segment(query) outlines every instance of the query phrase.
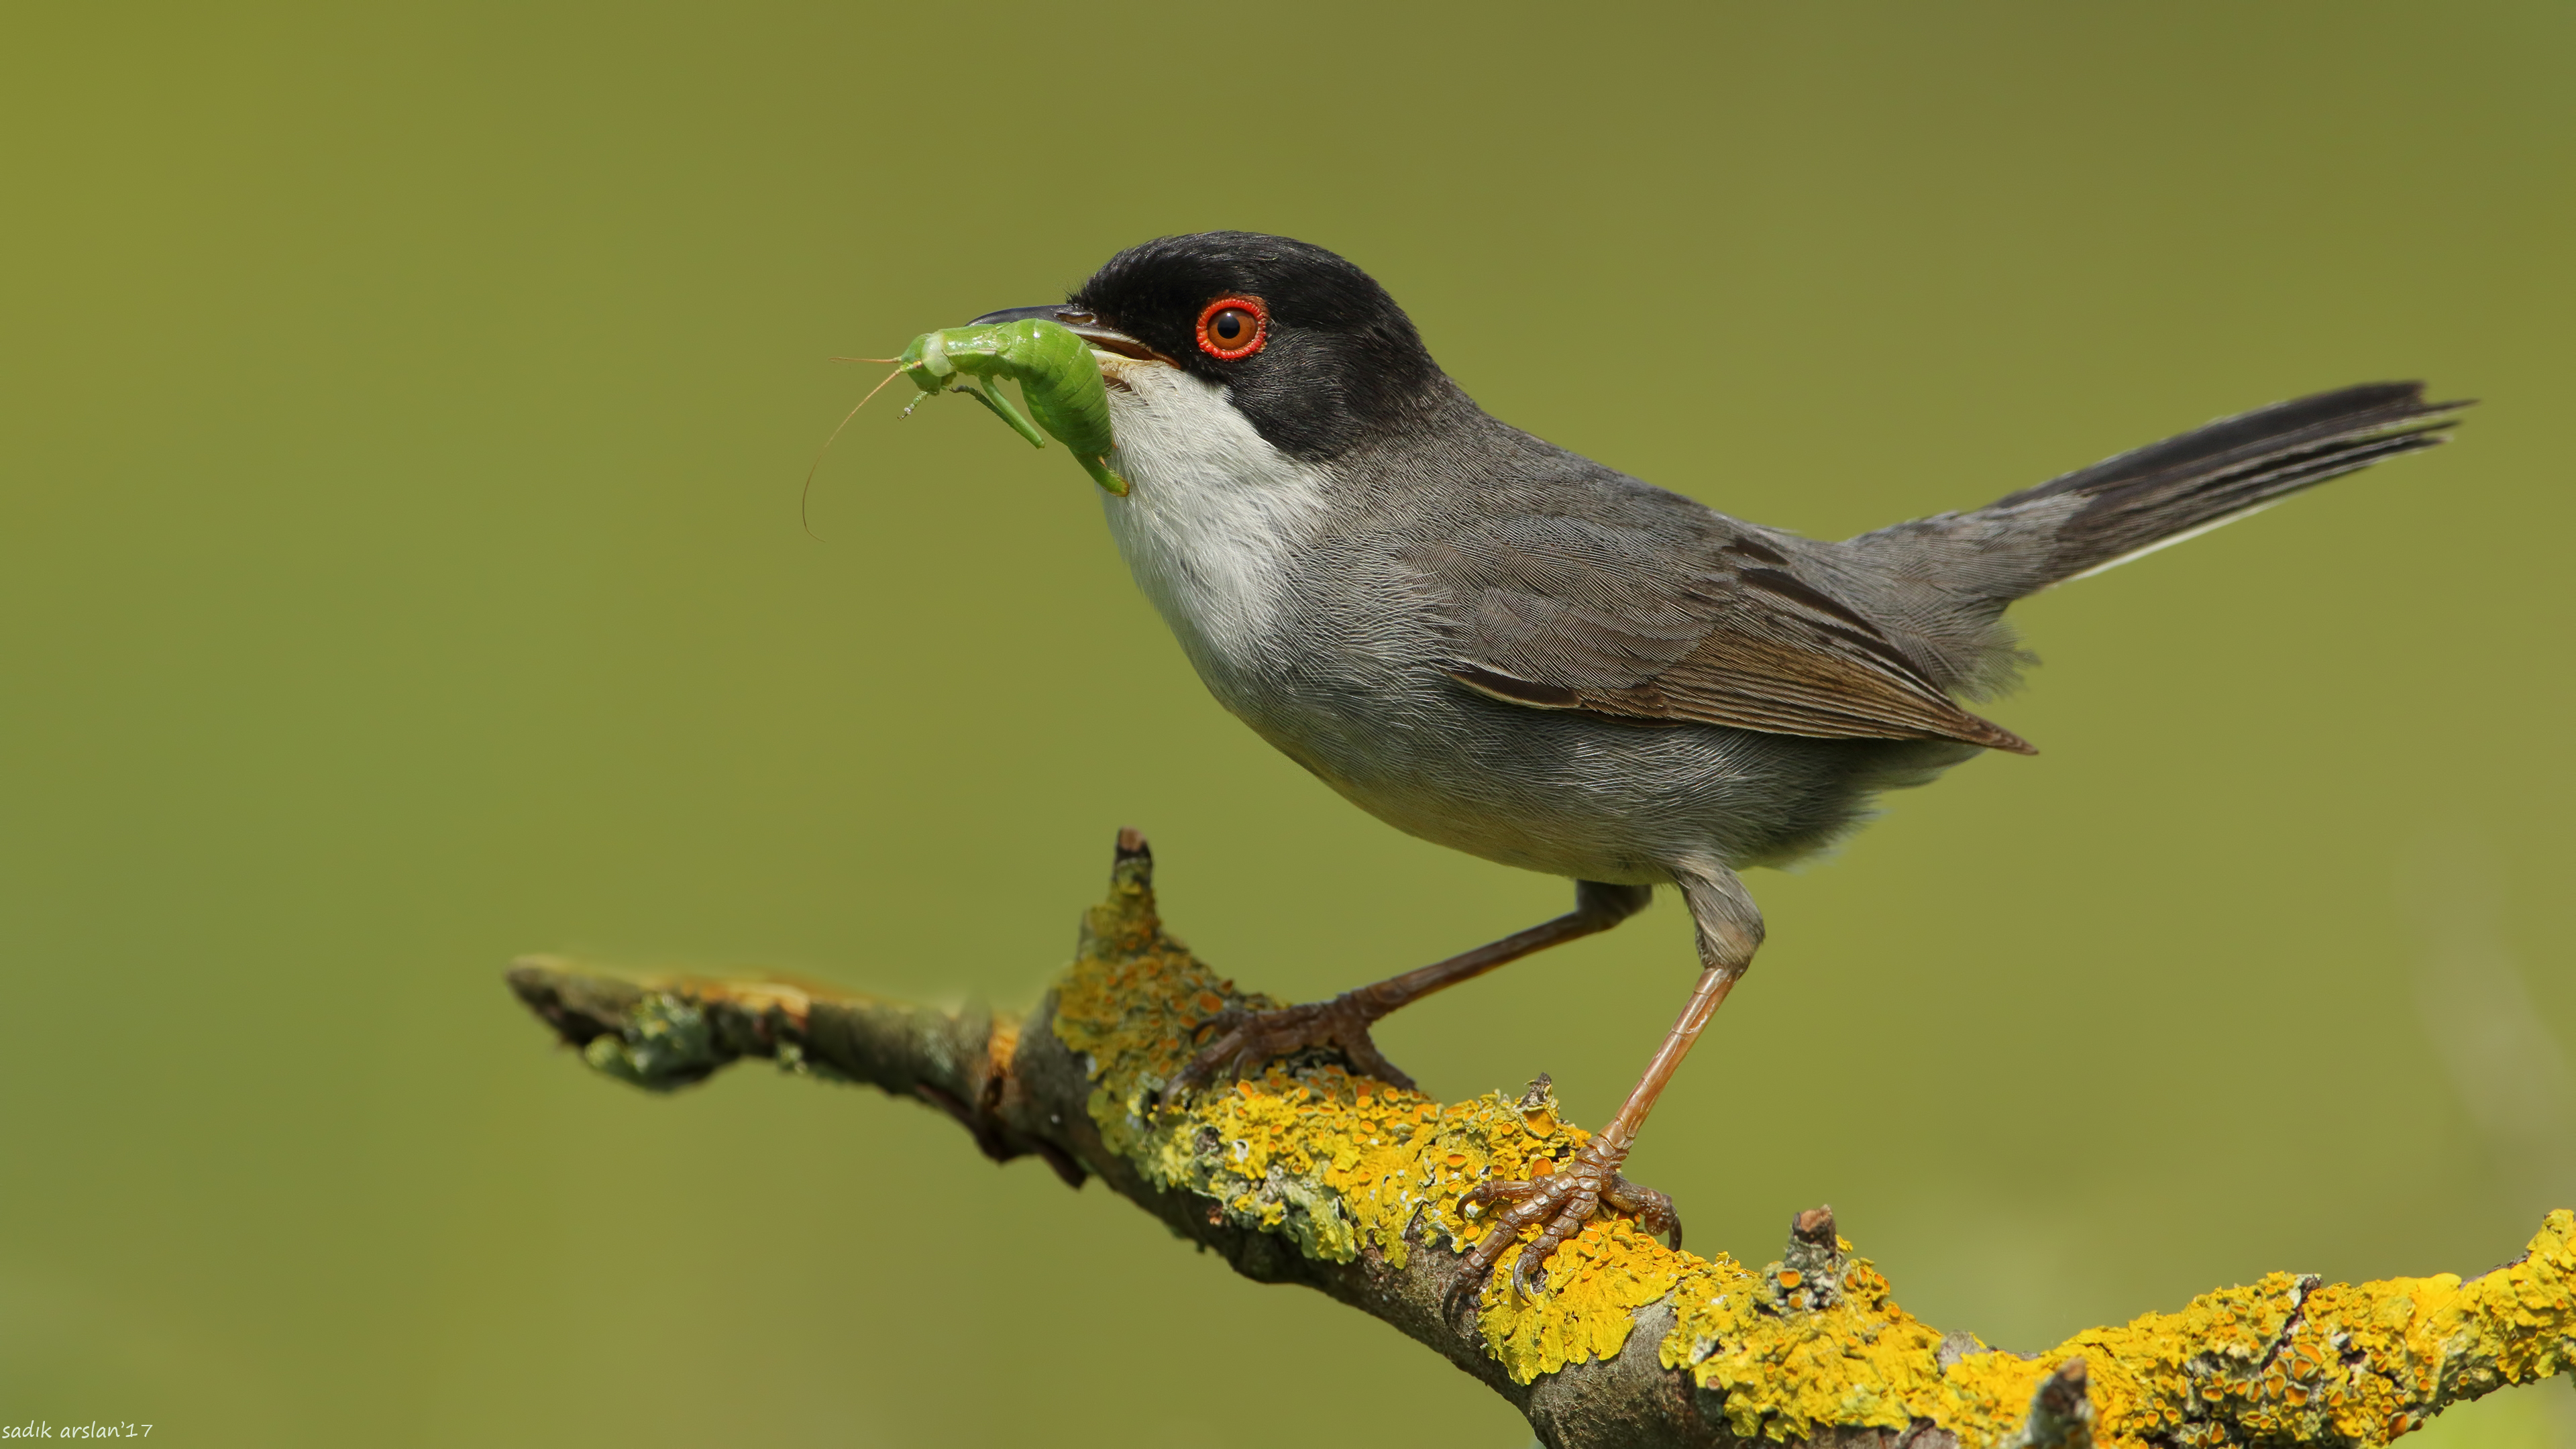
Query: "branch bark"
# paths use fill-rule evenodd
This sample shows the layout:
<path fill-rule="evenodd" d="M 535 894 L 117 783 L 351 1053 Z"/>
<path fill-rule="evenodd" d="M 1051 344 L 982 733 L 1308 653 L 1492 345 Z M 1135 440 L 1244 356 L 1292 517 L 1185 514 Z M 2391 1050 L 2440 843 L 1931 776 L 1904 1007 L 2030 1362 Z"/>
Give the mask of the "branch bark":
<path fill-rule="evenodd" d="M 508 975 L 517 996 L 601 1072 L 655 1091 L 688 1086 L 747 1056 L 813 1077 L 866 1083 L 944 1110 L 996 1161 L 1037 1155 L 1074 1187 L 1091 1175 L 1259 1282 L 1303 1284 L 1393 1325 L 1511 1400 L 1550 1448 L 1747 1445 L 1764 1439 L 1868 1449 L 2212 1449 L 2243 1445 L 2375 1446 L 2420 1426 L 2447 1405 L 2563 1372 L 2576 1362 L 2576 1213 L 2553 1212 L 2520 1258 L 2471 1281 L 2449 1275 L 2345 1285 L 2280 1272 L 2023 1357 L 1923 1325 L 1892 1302 L 1888 1282 L 1836 1232 L 1829 1209 L 1799 1214 L 1781 1258 L 1760 1269 L 1669 1250 L 1622 1219 L 1601 1216 L 1559 1251 L 1536 1298 L 1511 1293 L 1512 1249 L 1491 1283 L 1453 1314 L 1444 1308 L 1482 1226 L 1459 1207 L 1464 1193 L 1489 1173 L 1522 1178 L 1566 1159 L 1586 1135 L 1559 1119 L 1543 1078 L 1526 1094 L 1445 1105 L 1359 1077 L 1320 1052 L 1274 1064 L 1262 1078 L 1165 1108 L 1156 1093 L 1188 1058 L 1196 1028 L 1225 1008 L 1277 1005 L 1218 977 L 1160 927 L 1144 841 L 1121 833 L 1109 899 L 1087 913 L 1076 958 L 1025 1022 L 975 1009 L 948 1013 L 797 982 L 628 977 L 551 958 L 523 959 Z"/>

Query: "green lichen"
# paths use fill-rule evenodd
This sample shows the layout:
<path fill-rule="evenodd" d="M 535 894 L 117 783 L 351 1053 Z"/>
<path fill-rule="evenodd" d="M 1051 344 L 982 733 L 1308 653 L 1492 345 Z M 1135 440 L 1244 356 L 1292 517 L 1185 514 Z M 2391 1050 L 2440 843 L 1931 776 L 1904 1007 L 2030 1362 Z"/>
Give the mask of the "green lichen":
<path fill-rule="evenodd" d="M 801 1038 L 812 1007 L 813 990 L 785 981 L 722 981 L 679 976 L 634 979 L 630 988 L 641 992 L 616 1015 L 612 1029 L 590 1038 L 581 1049 L 586 1064 L 608 1076 L 659 1093 L 693 1085 L 746 1055 L 772 1055 L 784 1073 L 846 1084 L 854 1079 L 815 1053 Z M 881 1009 L 867 998 L 841 994 L 835 1003 L 844 1010 Z"/>
<path fill-rule="evenodd" d="M 780 1071 L 785 1074 L 841 1084 L 853 1084 L 857 1080 L 806 1049 L 803 1043 L 792 1038 L 783 1038 L 776 1043 L 775 1056 Z"/>
<path fill-rule="evenodd" d="M 630 1010 L 621 1032 L 594 1037 L 583 1049 L 583 1058 L 592 1068 L 635 1086 L 664 1091 L 697 1082 L 732 1058 L 719 1050 L 705 1010 L 683 995 L 651 990 Z"/>

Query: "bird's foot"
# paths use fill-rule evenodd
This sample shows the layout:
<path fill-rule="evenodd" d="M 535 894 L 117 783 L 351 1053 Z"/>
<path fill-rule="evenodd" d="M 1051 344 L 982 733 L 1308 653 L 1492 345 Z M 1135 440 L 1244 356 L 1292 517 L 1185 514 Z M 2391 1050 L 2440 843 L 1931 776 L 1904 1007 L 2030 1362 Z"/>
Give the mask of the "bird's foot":
<path fill-rule="evenodd" d="M 1666 1235 L 1675 1250 L 1681 1246 L 1681 1224 L 1669 1195 L 1631 1182 L 1616 1173 L 1628 1150 L 1608 1133 L 1595 1136 L 1562 1167 L 1528 1181 L 1486 1181 L 1468 1193 L 1462 1206 L 1473 1212 L 1497 1202 L 1508 1202 L 1468 1256 L 1453 1292 L 1457 1298 L 1471 1303 L 1506 1250 L 1535 1224 L 1539 1234 L 1523 1248 L 1513 1270 L 1513 1288 L 1524 1296 L 1545 1285 L 1545 1264 L 1556 1248 L 1579 1232 L 1599 1206 L 1634 1215 L 1650 1232 Z"/>
<path fill-rule="evenodd" d="M 1375 1018 L 1353 992 L 1329 1000 L 1258 1012 L 1228 1009 L 1201 1027 L 1219 1033 L 1162 1091 L 1166 1101 L 1206 1083 L 1222 1071 L 1238 1077 L 1258 1070 L 1270 1060 L 1310 1047 L 1329 1047 L 1340 1051 L 1354 1072 L 1411 1091 L 1415 1086 L 1413 1079 L 1384 1058 L 1370 1036 L 1369 1025 Z"/>

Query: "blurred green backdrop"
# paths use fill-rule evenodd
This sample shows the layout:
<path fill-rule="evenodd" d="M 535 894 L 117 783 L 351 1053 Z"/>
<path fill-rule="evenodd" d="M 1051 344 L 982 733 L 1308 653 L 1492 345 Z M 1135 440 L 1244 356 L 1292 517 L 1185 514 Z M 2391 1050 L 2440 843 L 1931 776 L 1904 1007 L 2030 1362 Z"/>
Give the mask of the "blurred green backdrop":
<path fill-rule="evenodd" d="M 1116 825 L 1150 832 L 1175 929 L 1247 983 L 1309 999 L 1556 912 L 1566 887 L 1411 842 L 1337 800 L 1213 706 L 1119 566 L 1083 477 L 962 405 L 861 414 L 823 467 L 806 536 L 796 490 L 816 444 L 876 373 L 823 361 L 1066 289 L 1122 244 L 1216 225 L 1284 231 L 1338 248 L 1386 281 L 1469 392 L 1538 434 L 1752 518 L 1830 536 L 1987 498 L 2214 416 L 2314 388 L 2405 375 L 2484 400 L 2460 441 L 2017 611 L 2046 668 L 1997 715 L 2046 751 L 1968 765 L 1805 874 L 1756 877 L 1773 944 L 1662 1108 L 1635 1171 L 1680 1198 L 1697 1245 L 1772 1258 L 1792 1210 L 1826 1200 L 1921 1315 L 2025 1348 L 2280 1267 L 2351 1277 L 2485 1268 L 2576 1192 L 2568 762 L 2576 12 L 2565 5 L 1726 5 L 1642 9 L 520 5 L 28 8 L 7 22 L 0 438 L 0 926 L 15 1030 L 0 1063 L 0 1421 L 152 1420 L 174 1444 L 1522 1443 L 1515 1415 L 1431 1356 L 1314 1295 L 1241 1283 L 1104 1193 L 989 1164 L 926 1110 L 746 1070 L 669 1101 L 591 1078 L 503 993 L 501 965 L 532 948 L 664 966 L 774 965 L 892 992 L 1031 1003 L 1104 880 Z M 1627 930 L 1538 959 L 1393 1020 L 1389 1053 L 1452 1098 L 1552 1073 L 1581 1119 L 1607 1115 L 1692 978 L 1685 921 L 1669 902 Z M 2576 1402 L 2557 1384 L 2454 1415 L 2435 1439 L 2568 1443 Z M 1764 1169 L 1722 1176 L 1716 1143 L 1751 1136 Z"/>

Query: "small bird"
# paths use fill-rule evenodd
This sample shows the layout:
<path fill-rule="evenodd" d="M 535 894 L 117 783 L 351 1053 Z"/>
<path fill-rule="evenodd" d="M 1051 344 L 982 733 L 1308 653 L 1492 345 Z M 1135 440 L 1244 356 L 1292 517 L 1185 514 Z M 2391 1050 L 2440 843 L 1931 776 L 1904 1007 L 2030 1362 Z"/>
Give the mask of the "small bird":
<path fill-rule="evenodd" d="M 1086 339 L 1103 373 L 1125 495 L 1103 497 L 1109 527 L 1133 574 L 1216 699 L 1276 747 L 1363 809 L 1406 832 L 1495 862 L 1573 879 L 1574 908 L 1544 924 L 1321 1002 L 1223 1017 L 1166 1097 L 1304 1048 L 1336 1049 L 1356 1071 L 1411 1087 L 1371 1041 L 1370 1024 L 1403 1005 L 1537 951 L 1609 928 L 1646 906 L 1655 885 L 1676 887 L 1693 920 L 1702 972 L 1679 1018 L 1614 1118 L 1553 1174 L 1478 1186 L 1470 1206 L 1495 1212 L 1460 1281 L 1482 1284 L 1510 1244 L 1536 1229 L 1513 1274 L 1528 1289 L 1555 1248 L 1605 1205 L 1681 1242 L 1672 1200 L 1618 1174 L 1657 1097 L 1758 950 L 1765 925 L 1739 873 L 1815 855 L 1863 822 L 1876 791 L 1923 784 L 1982 750 L 2033 753 L 2021 737 L 1958 704 L 2003 692 L 2025 660 L 2002 616 L 2011 602 L 2250 514 L 2325 479 L 2440 442 L 2461 403 L 2425 403 L 2421 383 L 2371 383 L 2270 405 L 2092 465 L 1964 513 L 1943 513 L 1831 543 L 1741 521 L 1540 440 L 1486 414 L 1441 370 L 1396 301 L 1363 271 L 1329 250 L 1282 237 L 1225 231 L 1157 239 L 1119 253 L 1062 304 L 992 312 L 978 323 L 1049 318 Z"/>

